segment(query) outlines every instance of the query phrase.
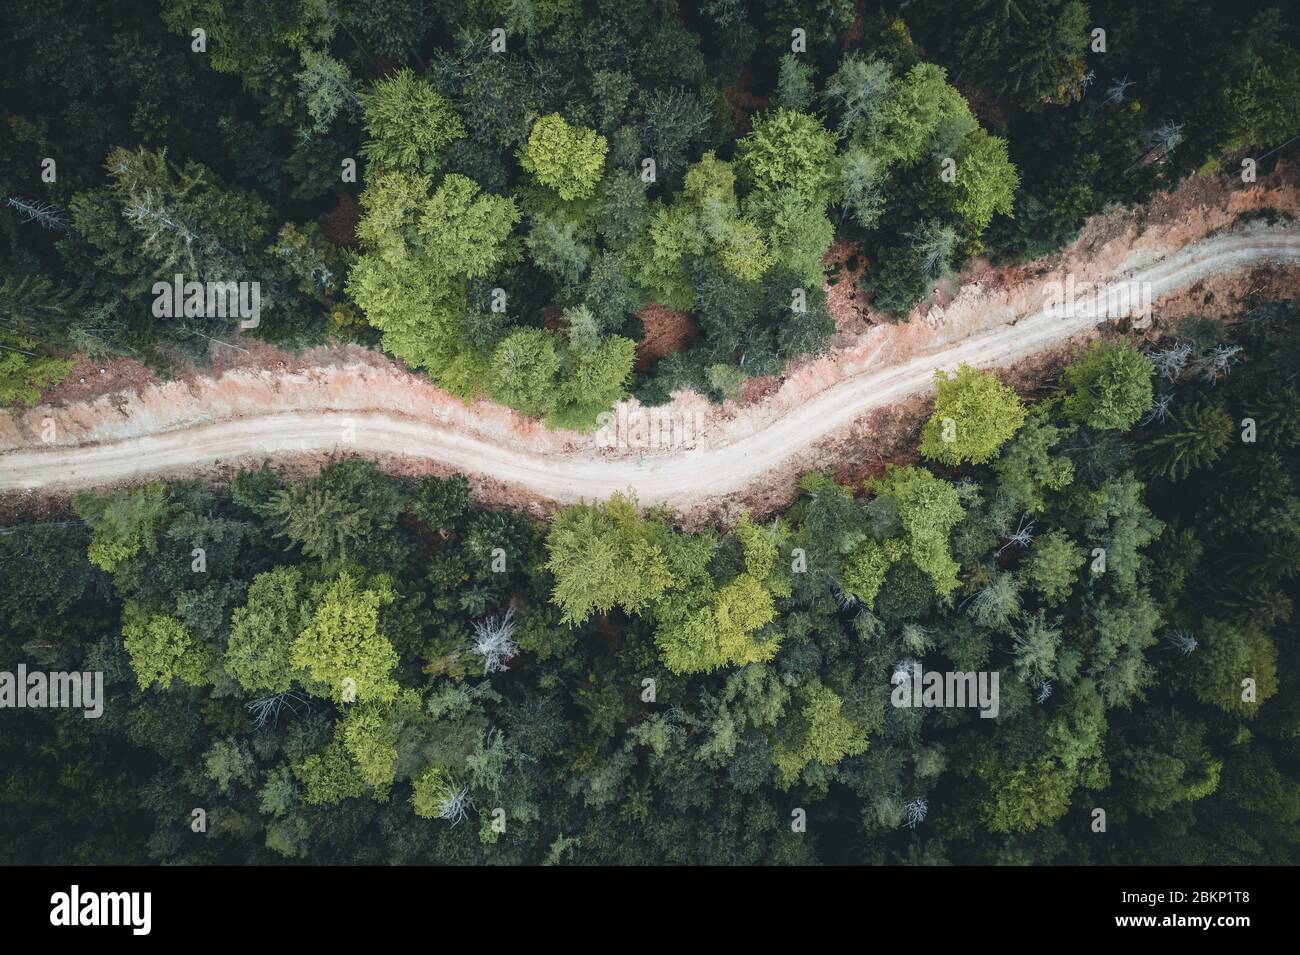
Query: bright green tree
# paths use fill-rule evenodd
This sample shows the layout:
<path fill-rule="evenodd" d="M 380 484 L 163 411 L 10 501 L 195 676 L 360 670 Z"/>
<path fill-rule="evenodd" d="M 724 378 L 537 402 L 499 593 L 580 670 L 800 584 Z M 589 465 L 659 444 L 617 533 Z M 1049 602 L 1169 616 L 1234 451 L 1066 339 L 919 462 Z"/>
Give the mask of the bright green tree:
<path fill-rule="evenodd" d="M 82 492 L 73 497 L 73 509 L 93 529 L 88 554 L 90 562 L 111 573 L 122 563 L 143 551 L 150 554 L 155 551 L 162 524 L 167 513 L 167 490 L 163 484 L 157 483 L 137 488 L 105 494 Z"/>
<path fill-rule="evenodd" d="M 919 452 L 923 456 L 954 467 L 966 461 L 981 464 L 989 462 L 1025 421 L 1025 409 L 1015 391 L 1001 384 L 992 373 L 976 370 L 963 363 L 951 377 L 940 369 L 935 375 L 936 396 L 933 413 L 923 428 Z"/>
<path fill-rule="evenodd" d="M 804 194 L 792 187 L 761 195 L 748 205 L 756 221 L 766 228 L 766 248 L 770 249 L 771 260 L 809 287 L 820 285 L 824 279 L 823 259 L 834 238 L 834 225 L 822 211 L 823 205 L 808 199 Z M 762 234 L 755 230 L 751 240 L 740 243 L 739 261 L 752 261 L 766 269 L 766 263 L 757 257 L 763 248 Z M 727 269 L 740 278 L 751 278 L 733 267 Z M 762 275 L 762 271 L 753 274 L 754 280 Z M 726 267 L 729 259 L 723 255 L 723 263 Z M 748 226 L 748 222 L 740 220 L 740 224 Z"/>
<path fill-rule="evenodd" d="M 164 614 L 150 614 L 128 602 L 123 613 L 123 643 L 141 690 L 147 689 L 157 682 L 166 690 L 175 679 L 197 687 L 208 682 L 206 675 L 216 661 L 210 651 L 199 643 L 177 618 Z"/>
<path fill-rule="evenodd" d="M 336 804 L 346 799 L 359 797 L 365 794 L 365 783 L 350 757 L 342 740 L 337 733 L 321 752 L 310 754 L 292 765 L 293 774 L 304 787 L 303 801 L 310 806 L 331 805 Z"/>
<path fill-rule="evenodd" d="M 391 674 L 398 661 L 398 655 L 389 640 L 378 632 L 380 610 L 397 597 L 386 582 L 379 582 L 367 587 L 345 570 L 336 579 L 315 589 L 314 607 L 310 623 L 295 639 L 290 652 L 290 664 L 308 674 L 308 689 L 339 702 L 366 701 L 389 701 L 395 698 L 398 687 Z"/>
<path fill-rule="evenodd" d="M 224 662 L 226 671 L 247 691 L 274 694 L 287 692 L 299 677 L 290 661 L 293 642 L 311 622 L 311 616 L 302 569 L 294 566 L 284 565 L 258 575 L 249 587 L 245 605 L 234 610 Z"/>
<path fill-rule="evenodd" d="M 546 414 L 554 410 L 558 395 L 557 375 L 560 367 L 560 360 L 554 336 L 544 329 L 521 327 L 510 332 L 497 346 L 492 355 L 490 368 L 492 393 L 495 397 L 527 414 L 538 415 Z"/>
<path fill-rule="evenodd" d="M 778 571 L 776 540 L 770 530 L 753 525 L 747 516 L 742 518 L 734 532 L 740 548 L 745 569 L 720 587 L 708 573 L 680 575 L 691 580 L 690 586 L 666 594 L 655 610 L 660 622 L 654 638 L 669 669 L 676 673 L 706 672 L 726 666 L 738 666 L 771 660 L 779 648 L 779 635 L 760 633 L 776 616 L 774 597 L 790 595 L 790 581 Z"/>
<path fill-rule="evenodd" d="M 959 92 L 946 82 L 946 72 L 934 64 L 922 63 L 913 67 L 898 81 L 892 85 L 869 126 L 863 126 L 855 141 L 864 146 L 887 168 L 897 165 L 909 166 L 925 157 L 932 139 L 945 121 L 954 117 L 969 116 L 969 108 Z"/>
<path fill-rule="evenodd" d="M 62 382 L 74 365 L 73 361 L 42 354 L 37 349 L 36 341 L 0 329 L 0 405 L 13 404 L 34 405 L 44 388 Z"/>
<path fill-rule="evenodd" d="M 561 407 L 557 415 L 557 424 L 589 428 L 596 425 L 596 415 L 611 408 L 613 404 L 626 396 L 627 387 L 632 379 L 637 343 L 623 336 L 607 336 L 591 347 L 571 345 L 568 352 L 569 368 L 561 383 L 559 396 Z"/>
<path fill-rule="evenodd" d="M 416 815 L 428 819 L 439 818 L 444 804 L 452 792 L 450 779 L 444 770 L 436 766 L 430 766 L 413 779 L 411 803 Z"/>
<path fill-rule="evenodd" d="M 418 206 L 418 220 L 414 225 L 421 241 L 419 248 L 421 264 L 438 277 L 479 278 L 489 277 L 505 256 L 503 245 L 519 218 L 513 199 L 483 193 L 476 183 L 464 176 L 449 173 L 439 184 L 433 195 Z M 364 241 L 367 234 L 359 232 Z"/>
<path fill-rule="evenodd" d="M 757 221 L 741 216 L 735 189 L 736 177 L 731 164 L 716 158 L 715 152 L 709 151 L 688 168 L 684 188 L 675 196 L 671 205 L 659 207 L 652 215 L 646 242 L 637 251 L 641 272 L 641 282 L 654 293 L 656 300 L 671 307 L 685 309 L 694 305 L 695 293 L 686 275 L 686 268 L 707 255 L 713 254 L 727 274 L 745 282 L 754 282 L 761 278 L 775 262 L 763 228 Z M 806 197 L 799 208 L 806 212 L 809 204 Z"/>
<path fill-rule="evenodd" d="M 964 515 L 956 487 L 923 468 L 910 466 L 904 468 L 888 465 L 883 476 L 867 483 L 868 489 L 874 491 L 879 498 L 890 499 L 895 503 L 907 556 L 930 577 L 937 594 L 947 594 L 957 587 L 957 565 L 949 551 L 948 534 Z"/>
<path fill-rule="evenodd" d="M 819 211 L 840 198 L 840 181 L 835 139 L 814 116 L 784 108 L 779 108 L 755 119 L 753 131 L 737 145 L 737 159 L 748 182 L 761 194 L 789 188 L 805 198 L 811 208 Z"/>
<path fill-rule="evenodd" d="M 777 786 L 788 790 L 811 762 L 832 767 L 846 757 L 864 753 L 869 746 L 865 731 L 843 712 L 843 700 L 831 689 L 815 681 L 796 689 L 793 699 L 795 706 L 786 726 L 772 746 Z"/>
<path fill-rule="evenodd" d="M 990 790 L 984 805 L 984 821 L 989 830 L 996 833 L 1027 832 L 1055 822 L 1067 811 L 1072 788 L 1068 774 L 1048 758 L 1019 767 L 1010 771 L 998 770 L 986 778 Z"/>
<path fill-rule="evenodd" d="M 777 641 L 759 642 L 752 635 L 774 619 L 776 614 L 771 592 L 750 574 L 741 574 L 737 578 L 713 592 L 708 602 L 679 621 L 663 624 L 656 630 L 656 643 L 660 648 L 665 665 L 675 673 L 709 672 L 724 666 L 740 666 L 772 659 L 779 648 Z"/>
<path fill-rule="evenodd" d="M 430 196 L 430 177 L 385 173 L 371 181 L 360 199 L 364 213 L 357 230 L 363 249 L 348 277 L 348 290 L 373 326 L 383 331 L 384 347 L 413 365 L 427 369 L 435 378 L 472 382 L 480 380 L 485 370 L 469 353 L 462 323 L 466 308 L 466 280 L 489 276 L 507 257 L 506 243 L 520 215 L 512 199 L 481 193 L 472 179 L 449 173 Z"/>
<path fill-rule="evenodd" d="M 976 128 L 968 134 L 957 158 L 952 205 L 952 210 L 962 217 L 974 232 L 982 232 L 990 223 L 995 213 L 1011 216 L 1019 177 L 1015 167 L 1009 159 L 1007 140 L 989 135 L 983 128 Z"/>
<path fill-rule="evenodd" d="M 594 195 L 601 176 L 608 144 L 606 138 L 592 130 L 570 126 L 559 113 L 552 113 L 535 120 L 527 142 L 519 156 L 521 166 L 541 184 L 553 190 L 563 200 L 585 199 Z"/>
<path fill-rule="evenodd" d="M 447 147 L 467 134 L 451 103 L 425 80 L 418 78 L 408 69 L 403 69 L 374 83 L 360 98 L 365 129 L 369 137 L 362 147 L 362 155 L 377 172 L 432 173 L 441 169 Z"/>
<path fill-rule="evenodd" d="M 617 605 L 629 613 L 640 613 L 648 609 L 675 581 L 663 547 L 669 530 L 659 521 L 639 518 L 634 501 L 616 493 L 607 503 L 569 507 L 553 523 L 546 542 L 549 557 L 546 566 L 556 580 L 551 601 L 562 610 L 563 619 L 570 624 L 582 623 L 595 612 L 606 613 Z"/>
<path fill-rule="evenodd" d="M 838 580 L 842 589 L 868 607 L 872 606 L 889 569 L 905 555 L 906 549 L 902 541 L 895 539 L 880 541 L 867 537 L 846 557 L 840 567 Z"/>
<path fill-rule="evenodd" d="M 398 756 L 398 727 L 392 718 L 392 706 L 375 703 L 360 703 L 348 708 L 339 726 L 344 746 L 361 777 L 380 801 L 384 800 L 394 781 Z"/>

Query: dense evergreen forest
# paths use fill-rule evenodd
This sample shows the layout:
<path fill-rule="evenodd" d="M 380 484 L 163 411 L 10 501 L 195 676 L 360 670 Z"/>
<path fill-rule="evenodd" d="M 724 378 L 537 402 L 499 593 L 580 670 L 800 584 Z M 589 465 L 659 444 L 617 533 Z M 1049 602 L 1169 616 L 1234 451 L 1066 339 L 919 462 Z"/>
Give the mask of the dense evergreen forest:
<path fill-rule="evenodd" d="M 289 346 L 352 340 L 378 345 L 460 395 L 484 394 L 562 425 L 583 428 L 629 389 L 650 404 L 685 386 L 722 399 L 749 376 L 776 374 L 790 359 L 823 351 L 834 328 L 822 288 L 824 254 L 835 238 L 860 246 L 874 306 L 901 314 L 968 255 L 1032 256 L 1059 247 L 1108 202 L 1136 203 L 1192 172 L 1210 172 L 1250 149 L 1265 171 L 1276 148 L 1300 131 L 1300 46 L 1295 5 L 1238 0 L 916 0 L 895 10 L 844 0 L 703 0 L 697 4 L 638 0 L 355 0 L 87 0 L 38 4 L 5 0 L 3 152 L 0 162 L 0 401 L 29 401 L 67 370 L 59 355 L 130 356 L 163 368 L 205 359 L 216 342 L 233 341 L 235 322 L 154 314 L 151 290 L 160 279 L 260 282 L 261 322 L 244 334 Z M 649 302 L 689 313 L 694 331 L 689 347 L 633 371 Z"/>
<path fill-rule="evenodd" d="M 471 505 L 463 479 L 392 479 L 362 460 L 343 460 L 298 483 L 267 467 L 241 473 L 226 490 L 186 482 L 77 496 L 73 518 L 5 527 L 0 535 L 0 654 L 36 667 L 106 673 L 103 717 L 87 721 L 77 709 L 5 712 L 0 852 L 8 862 L 880 863 L 1295 863 L 1300 842 L 1300 774 L 1294 682 L 1300 675 L 1293 607 L 1300 588 L 1299 314 L 1291 303 L 1255 306 L 1230 323 L 1196 318 L 1149 354 L 1118 340 L 1094 343 L 1029 405 L 987 373 L 965 370 L 941 380 L 915 465 L 889 468 L 864 489 L 810 473 L 798 503 L 780 517 L 691 534 L 623 499 L 565 510 L 549 525 Z M 1000 673 L 997 710 L 897 706 L 890 674 L 922 661 L 927 669 Z M 955 421 L 960 440 L 938 440 L 944 419 Z"/>
<path fill-rule="evenodd" d="M 106 698 L 98 719 L 74 709 L 6 709 L 0 716 L 0 863 L 901 864 L 1298 863 L 1300 855 L 1300 647 L 1294 615 L 1300 571 L 1300 305 L 1249 300 L 1232 315 L 1189 318 L 1140 346 L 1111 329 L 1038 388 L 1020 395 L 990 373 L 966 367 L 936 376 L 934 409 L 909 450 L 863 485 L 807 473 L 789 510 L 692 532 L 628 496 L 565 509 L 549 522 L 472 503 L 466 479 L 393 477 L 354 457 L 299 480 L 268 464 L 221 485 L 187 481 L 77 494 L 64 513 L 9 518 L 0 529 L 0 666 L 104 673 Z M 629 393 L 651 406 L 688 387 L 718 402 L 801 357 L 825 352 L 836 329 L 823 286 L 833 242 L 855 248 L 872 307 L 898 319 L 974 254 L 1013 263 L 1058 250 L 1108 204 L 1137 204 L 1193 175 L 1238 175 L 1246 155 L 1265 173 L 1300 129 L 1300 6 L 1254 0 L 697 0 L 0 0 L 0 405 L 30 407 L 82 357 L 135 359 L 164 375 L 203 365 L 226 345 L 253 338 L 291 349 L 352 342 L 382 350 L 461 398 L 486 396 L 553 425 L 584 430 Z M 173 278 L 259 284 L 261 320 L 158 313 L 155 284 Z M 993 707 L 931 705 L 898 690 L 916 670 L 997 675 Z M 685 314 L 693 333 L 678 351 L 639 361 L 647 304 Z"/>

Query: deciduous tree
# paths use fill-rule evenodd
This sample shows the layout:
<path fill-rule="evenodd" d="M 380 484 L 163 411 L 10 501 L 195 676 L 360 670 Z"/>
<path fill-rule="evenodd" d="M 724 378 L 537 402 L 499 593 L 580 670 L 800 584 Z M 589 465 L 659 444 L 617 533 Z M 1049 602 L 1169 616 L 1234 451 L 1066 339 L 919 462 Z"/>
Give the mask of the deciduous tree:
<path fill-rule="evenodd" d="M 603 169 L 608 143 L 604 137 L 592 130 L 572 127 L 556 112 L 537 119 L 533 126 L 527 143 L 519 155 L 520 165 L 542 185 L 554 190 L 561 199 L 568 200 L 589 198 L 594 195 Z"/>
<path fill-rule="evenodd" d="M 923 456 L 954 466 L 966 461 L 978 464 L 987 463 L 1021 426 L 1025 419 L 1024 407 L 1013 390 L 1003 385 L 991 373 L 977 370 L 963 364 L 951 377 L 941 370 L 935 373 L 936 396 L 933 413 L 923 428 L 919 451 Z"/>

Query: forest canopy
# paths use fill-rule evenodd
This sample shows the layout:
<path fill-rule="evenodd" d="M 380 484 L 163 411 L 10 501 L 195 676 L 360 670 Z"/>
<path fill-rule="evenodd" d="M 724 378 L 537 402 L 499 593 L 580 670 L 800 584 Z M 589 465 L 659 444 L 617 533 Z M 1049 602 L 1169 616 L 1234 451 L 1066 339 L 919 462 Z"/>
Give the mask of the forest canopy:
<path fill-rule="evenodd" d="M 380 348 L 458 396 L 487 396 L 556 425 L 591 430 L 599 413 L 630 393 L 653 405 L 686 388 L 717 400 L 736 396 L 746 379 L 780 374 L 790 361 L 824 353 L 837 326 L 826 297 L 832 282 L 859 282 L 876 316 L 901 318 L 974 253 L 1008 261 L 1058 249 L 1109 202 L 1136 203 L 1192 173 L 1234 167 L 1240 154 L 1269 157 L 1300 129 L 1300 57 L 1295 9 L 1284 5 L 1115 0 L 957 3 L 921 0 L 891 10 L 846 2 L 597 0 L 518 4 L 458 0 L 264 4 L 238 0 L 95 0 L 81 5 L 5 3 L 3 152 L 0 175 L 0 402 L 29 404 L 70 369 L 65 356 L 130 357 L 168 373 L 239 349 L 248 337 L 291 348 L 353 341 Z M 191 282 L 258 283 L 261 309 L 256 324 L 191 313 L 161 316 L 151 307 L 152 288 L 180 273 Z M 690 333 L 665 354 L 636 347 L 654 336 L 645 308 L 669 309 Z M 849 253 L 862 267 L 850 273 L 830 267 Z"/>
<path fill-rule="evenodd" d="M 103 675 L 102 712 L 4 706 L 0 760 L 0 862 L 8 864 L 1295 864 L 1300 861 L 1300 651 L 1294 612 L 1300 592 L 1300 315 L 1295 301 L 1219 300 L 1206 288 L 1180 323 L 1103 327 L 1038 384 L 964 364 L 935 373 L 933 408 L 869 467 L 802 474 L 786 500 L 700 528 L 624 493 L 563 508 L 550 519 L 478 501 L 465 475 L 422 476 L 342 453 L 293 471 L 266 464 L 208 479 L 143 482 L 7 510 L 0 533 L 0 694 L 13 693 L 8 666 Z M 492 399 L 545 426 L 587 431 L 626 397 L 655 407 L 688 390 L 719 404 L 752 396 L 859 330 L 833 307 L 861 300 L 861 327 L 921 318 L 956 288 L 969 263 L 1010 277 L 1075 241 L 1088 217 L 1146 202 L 1165 190 L 1278 170 L 1300 132 L 1300 6 L 1271 0 L 353 0 L 0 0 L 0 403 L 8 416 L 47 400 L 80 362 L 123 363 L 183 391 L 201 370 L 324 346 L 421 375 L 459 400 Z"/>
<path fill-rule="evenodd" d="M 549 524 L 472 504 L 464 478 L 391 478 L 363 459 L 342 459 L 299 481 L 265 465 L 220 488 L 189 481 L 78 495 L 68 516 L 0 528 L 0 653 L 50 669 L 103 671 L 107 690 L 101 719 L 86 722 L 78 711 L 6 710 L 0 853 L 6 862 L 317 863 L 1296 863 L 1300 794 L 1296 749 L 1294 605 L 1300 585 L 1295 364 L 1300 358 L 1300 312 L 1290 304 L 1253 306 L 1228 323 L 1195 318 L 1144 351 L 1115 338 L 1082 350 L 1038 398 L 1021 398 L 987 373 L 964 370 L 949 379 L 921 441 L 940 417 L 977 430 L 976 454 L 924 457 L 854 486 L 811 472 L 785 512 L 691 533 L 627 497 L 566 508 Z M 897 675 L 912 670 L 997 673 L 997 710 L 898 706 Z M 987 393 L 993 412 L 969 422 L 964 395 Z M 191 829 L 192 807 L 205 808 L 206 831 Z"/>

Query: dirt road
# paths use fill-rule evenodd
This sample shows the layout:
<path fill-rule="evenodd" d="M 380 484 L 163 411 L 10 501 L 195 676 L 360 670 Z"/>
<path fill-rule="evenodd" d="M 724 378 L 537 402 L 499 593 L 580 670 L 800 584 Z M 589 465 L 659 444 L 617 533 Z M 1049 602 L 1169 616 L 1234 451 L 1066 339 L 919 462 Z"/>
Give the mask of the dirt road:
<path fill-rule="evenodd" d="M 843 379 L 753 431 L 666 452 L 600 454 L 594 437 L 583 437 L 562 452 L 546 441 L 502 440 L 446 417 L 409 416 L 395 409 L 322 411 L 304 391 L 302 406 L 210 422 L 157 422 L 157 433 L 136 434 L 92 444 L 51 442 L 45 447 L 31 425 L 23 424 L 21 441 L 0 457 L 0 492 L 65 489 L 117 484 L 152 476 L 175 476 L 206 470 L 218 463 L 254 464 L 266 457 L 335 450 L 373 456 L 427 459 L 459 471 L 519 486 L 536 497 L 562 503 L 602 498 L 631 489 L 643 504 L 667 504 L 678 509 L 739 492 L 868 412 L 930 388 L 934 371 L 963 363 L 999 368 L 1081 335 L 1111 315 L 1056 317 L 1045 310 L 1009 317 L 990 330 L 891 367 L 871 368 Z M 1285 224 L 1219 235 L 1192 244 L 1156 262 L 1112 273 L 1111 282 L 1150 283 L 1151 298 L 1158 299 L 1204 279 L 1262 265 L 1300 266 L 1300 230 Z"/>

